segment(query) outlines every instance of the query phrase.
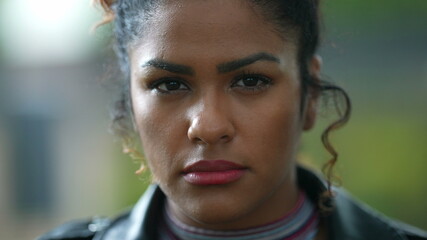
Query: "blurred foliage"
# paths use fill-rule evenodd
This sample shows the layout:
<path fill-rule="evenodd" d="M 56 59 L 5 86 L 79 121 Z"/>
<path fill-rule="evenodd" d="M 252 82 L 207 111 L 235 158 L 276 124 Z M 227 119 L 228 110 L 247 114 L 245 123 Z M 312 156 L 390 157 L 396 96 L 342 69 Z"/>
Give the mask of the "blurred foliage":
<path fill-rule="evenodd" d="M 336 173 L 341 179 L 342 186 L 359 198 L 376 209 L 388 215 L 422 228 L 427 229 L 427 222 L 425 218 L 427 211 L 425 200 L 427 196 L 427 176 L 425 172 L 427 168 L 427 150 L 426 146 L 427 140 L 427 118 L 418 118 L 413 116 L 401 115 L 397 113 L 388 113 L 379 112 L 374 109 L 369 110 L 365 109 L 361 110 L 355 109 L 352 119 L 347 126 L 333 133 L 331 139 L 339 154 L 339 160 L 335 169 Z M 321 145 L 320 135 L 328 121 L 323 119 L 315 130 L 305 135 L 302 150 L 305 161 L 309 161 L 320 169 L 323 164 L 328 160 L 329 156 Z"/>
<path fill-rule="evenodd" d="M 324 11 L 323 15 L 325 18 L 327 23 L 327 27 L 331 26 L 346 27 L 344 28 L 355 27 L 358 29 L 373 30 L 376 25 L 381 24 L 385 27 L 391 29 L 396 27 L 396 24 L 401 25 L 409 22 L 413 23 L 412 19 L 424 18 L 427 11 L 427 1 L 423 0 L 413 0 L 409 1 L 393 0 L 380 0 L 372 1 L 350 0 L 323 0 Z M 416 27 L 425 26 L 425 22 L 418 22 Z"/>
<path fill-rule="evenodd" d="M 325 4 L 324 15 L 333 15 L 345 19 L 359 19 L 360 14 L 366 17 L 370 17 L 374 16 L 379 17 L 390 17 L 401 16 L 408 13 L 413 14 L 425 14 L 425 11 L 427 11 L 427 2 L 424 0 L 413 0 L 409 1 L 393 0 L 380 0 L 374 1 L 352 0 L 323 0 L 323 4 Z"/>
<path fill-rule="evenodd" d="M 117 179 L 116 184 L 113 188 L 116 190 L 117 196 L 120 196 L 118 209 L 125 209 L 135 204 L 138 199 L 139 199 L 151 182 L 151 175 L 148 169 L 139 175 L 135 173 L 137 169 L 139 169 L 140 164 L 140 160 L 132 160 L 129 156 L 125 154 L 118 150 L 117 155 L 118 162 L 117 167 Z M 118 212 L 112 212 L 113 215 Z"/>

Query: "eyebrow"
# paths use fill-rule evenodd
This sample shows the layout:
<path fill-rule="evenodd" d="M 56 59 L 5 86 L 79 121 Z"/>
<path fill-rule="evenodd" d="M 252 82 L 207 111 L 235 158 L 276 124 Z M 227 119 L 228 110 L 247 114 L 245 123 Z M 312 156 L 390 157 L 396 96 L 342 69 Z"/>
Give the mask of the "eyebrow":
<path fill-rule="evenodd" d="M 157 59 L 152 59 L 154 60 L 149 60 L 149 61 L 142 65 L 142 67 L 146 67 L 148 66 L 153 67 L 171 72 L 172 73 L 174 73 L 186 75 L 190 75 L 190 76 L 194 75 L 194 71 L 191 67 L 183 65 L 172 63 L 165 61 Z"/>
<path fill-rule="evenodd" d="M 258 61 L 264 60 L 265 61 L 270 61 L 280 63 L 280 59 L 271 54 L 265 52 L 261 52 L 243 58 L 220 64 L 216 67 L 219 73 L 224 73 L 231 72 L 243 67 L 254 63 Z"/>
<path fill-rule="evenodd" d="M 246 57 L 217 65 L 217 71 L 220 73 L 226 73 L 234 71 L 238 69 L 262 60 L 265 61 L 270 61 L 280 63 L 280 59 L 271 54 L 264 52 L 253 54 Z M 164 70 L 174 73 L 193 76 L 195 71 L 189 66 L 178 64 L 173 63 L 158 59 L 152 59 L 142 65 L 142 67 L 153 67 Z"/>

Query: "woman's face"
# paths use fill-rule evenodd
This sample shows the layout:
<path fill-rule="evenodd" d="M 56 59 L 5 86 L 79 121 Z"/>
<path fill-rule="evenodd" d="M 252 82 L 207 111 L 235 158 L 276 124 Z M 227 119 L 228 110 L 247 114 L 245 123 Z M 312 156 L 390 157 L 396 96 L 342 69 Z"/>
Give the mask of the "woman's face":
<path fill-rule="evenodd" d="M 168 198 L 168 203 L 174 215 L 188 224 L 216 229 L 242 228 L 267 222 L 280 217 L 293 207 L 297 197 L 297 188 L 295 180 L 295 158 L 301 131 L 311 127 L 314 111 L 308 110 L 306 114 L 300 112 L 300 83 L 296 52 L 297 48 L 293 40 L 294 34 L 280 36 L 272 25 L 268 23 L 252 8 L 243 1 L 217 0 L 200 1 L 186 0 L 169 3 L 156 10 L 144 29 L 142 38 L 134 44 L 130 51 L 131 67 L 131 93 L 135 120 L 149 166 L 156 181 Z"/>

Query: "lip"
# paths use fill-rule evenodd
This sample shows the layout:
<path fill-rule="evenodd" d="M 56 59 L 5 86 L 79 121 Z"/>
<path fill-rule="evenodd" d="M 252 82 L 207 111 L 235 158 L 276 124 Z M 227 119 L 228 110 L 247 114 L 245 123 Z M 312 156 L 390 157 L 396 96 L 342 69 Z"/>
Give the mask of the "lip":
<path fill-rule="evenodd" d="M 202 160 L 185 167 L 183 171 L 182 170 L 184 180 L 191 184 L 198 185 L 218 185 L 227 184 L 239 180 L 243 176 L 247 169 L 247 168 L 239 164 L 232 162 L 224 160 Z"/>

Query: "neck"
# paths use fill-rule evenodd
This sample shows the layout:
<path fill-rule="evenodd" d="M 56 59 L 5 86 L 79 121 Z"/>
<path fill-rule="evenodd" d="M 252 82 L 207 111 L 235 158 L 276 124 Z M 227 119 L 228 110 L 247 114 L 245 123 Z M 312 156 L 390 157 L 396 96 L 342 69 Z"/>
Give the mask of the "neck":
<path fill-rule="evenodd" d="M 316 207 L 308 200 L 303 192 L 300 192 L 296 204 L 289 212 L 277 219 L 269 223 L 243 229 L 235 230 L 211 230 L 187 225 L 173 216 L 166 205 L 160 230 L 162 237 L 159 239 L 183 239 L 181 240 L 192 239 L 197 240 L 202 239 L 206 240 L 215 239 L 221 239 L 225 238 L 231 240 L 239 240 L 243 237 L 248 240 L 263 239 L 267 240 L 274 239 L 313 239 L 317 232 L 318 217 Z"/>

